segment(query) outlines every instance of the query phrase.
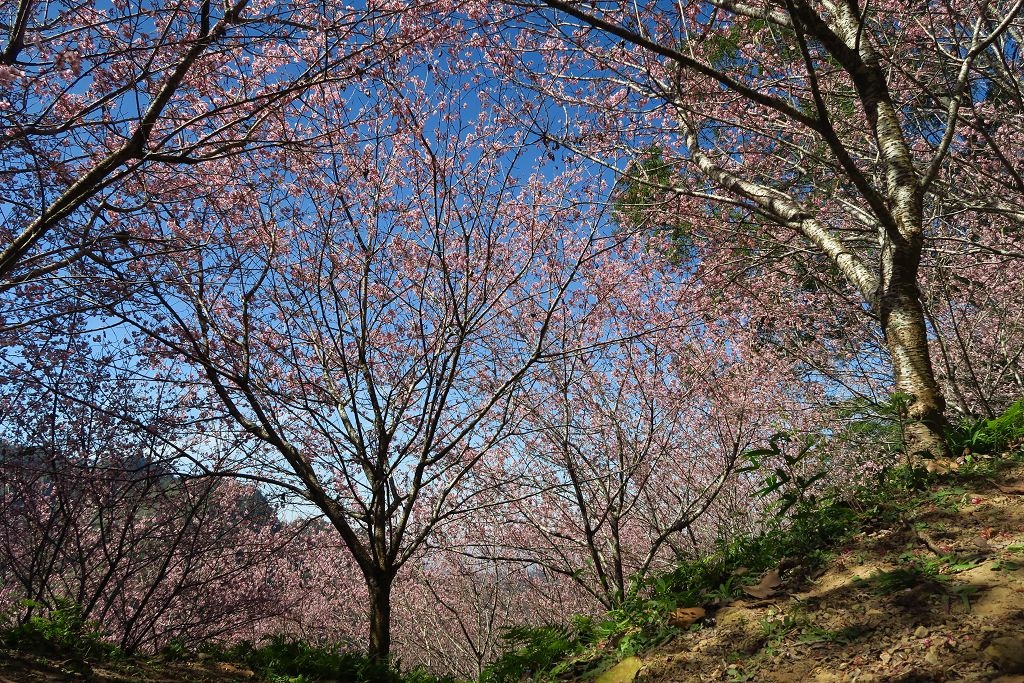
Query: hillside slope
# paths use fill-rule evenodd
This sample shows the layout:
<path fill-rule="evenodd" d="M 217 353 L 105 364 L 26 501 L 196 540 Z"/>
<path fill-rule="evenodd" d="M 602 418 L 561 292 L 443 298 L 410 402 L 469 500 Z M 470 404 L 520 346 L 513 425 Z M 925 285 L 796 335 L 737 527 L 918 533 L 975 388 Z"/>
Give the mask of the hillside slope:
<path fill-rule="evenodd" d="M 826 566 L 801 579 L 798 565 L 767 574 L 749 591 L 756 594 L 720 605 L 704 605 L 708 616 L 662 646 L 622 662 L 598 676 L 597 683 L 667 683 L 677 681 L 857 682 L 972 681 L 1024 682 L 1024 495 L 1024 467 L 1015 467 L 996 481 L 985 479 L 936 487 L 886 525 L 861 529 Z"/>
<path fill-rule="evenodd" d="M 654 616 L 647 626 L 628 625 L 583 647 L 567 649 L 545 665 L 525 664 L 508 676 L 491 675 L 487 681 L 575 681 L 591 683 L 660 683 L 702 681 L 905 683 L 932 681 L 990 681 L 1024 683 L 1024 466 L 1019 459 L 999 476 L 951 476 L 922 492 L 875 492 L 874 502 L 853 511 L 841 505 L 823 508 L 831 514 L 850 513 L 858 530 L 836 547 L 824 547 L 792 557 L 780 549 L 781 564 L 763 573 L 731 568 L 734 581 L 690 603 L 683 602 L 665 618 Z M 0 648 L 0 683 L 70 681 L 161 681 L 165 683 L 249 681 L 351 681 L 351 673 L 326 677 L 305 665 L 299 673 L 273 673 L 224 651 L 219 658 L 193 653 L 177 658 L 95 659 Z M 617 662 L 633 637 L 652 625 L 658 646 Z M 771 536 L 769 545 L 794 547 L 781 536 Z M 329 670 L 333 654 L 317 670 Z M 398 682 L 398 675 L 380 679 Z"/>

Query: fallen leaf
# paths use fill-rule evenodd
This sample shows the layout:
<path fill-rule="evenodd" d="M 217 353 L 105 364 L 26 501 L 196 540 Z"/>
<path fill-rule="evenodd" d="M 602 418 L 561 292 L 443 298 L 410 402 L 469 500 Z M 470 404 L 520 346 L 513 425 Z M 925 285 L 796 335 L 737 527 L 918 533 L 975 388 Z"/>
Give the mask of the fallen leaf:
<path fill-rule="evenodd" d="M 745 566 L 741 566 L 732 571 L 732 575 L 737 577 L 742 576 L 748 573 L 749 569 Z"/>
<path fill-rule="evenodd" d="M 705 609 L 701 607 L 682 607 L 674 610 L 669 617 L 669 623 L 674 626 L 681 628 L 686 628 L 705 616 Z"/>
<path fill-rule="evenodd" d="M 776 588 L 782 584 L 778 570 L 769 570 L 764 576 L 758 584 L 753 586 L 743 586 L 741 590 L 755 598 L 764 599 L 776 594 Z"/>

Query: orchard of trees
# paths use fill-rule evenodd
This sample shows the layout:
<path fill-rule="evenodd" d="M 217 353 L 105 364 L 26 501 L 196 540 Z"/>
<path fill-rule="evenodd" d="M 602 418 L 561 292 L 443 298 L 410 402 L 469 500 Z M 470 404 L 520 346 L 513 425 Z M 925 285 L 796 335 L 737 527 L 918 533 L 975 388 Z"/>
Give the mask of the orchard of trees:
<path fill-rule="evenodd" d="M 956 466 L 944 435 L 952 423 L 997 415 L 1024 394 L 1024 21 L 1021 0 L 900 3 L 824 0 L 669 2 L 417 2 L 285 3 L 204 0 L 84 2 L 17 1 L 0 8 L 0 610 L 10 626 L 71 607 L 129 653 L 282 635 L 345 646 L 448 674 L 474 678 L 500 653 L 506 629 L 619 606 L 655 575 L 735 534 L 755 530 L 771 501 L 747 455 L 772 443 L 802 453 L 796 466 L 814 491 L 864 480 L 906 459 L 940 470 Z M 858 439 L 865 425 L 894 426 L 894 444 Z"/>

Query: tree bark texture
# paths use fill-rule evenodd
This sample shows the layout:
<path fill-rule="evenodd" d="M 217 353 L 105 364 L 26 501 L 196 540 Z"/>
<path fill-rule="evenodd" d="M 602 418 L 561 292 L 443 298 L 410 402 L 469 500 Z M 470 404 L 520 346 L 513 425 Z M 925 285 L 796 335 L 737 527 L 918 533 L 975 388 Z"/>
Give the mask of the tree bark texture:
<path fill-rule="evenodd" d="M 905 432 L 906 450 L 912 461 L 922 458 L 944 459 L 950 455 L 946 439 L 945 400 L 937 383 L 930 358 L 927 330 L 917 279 L 920 249 L 912 245 L 890 246 L 883 250 L 883 280 L 876 304 L 886 343 L 892 362 L 895 390 L 908 398 Z"/>
<path fill-rule="evenodd" d="M 386 664 L 390 659 L 391 637 L 391 594 L 394 576 L 381 574 L 366 577 L 369 591 L 370 608 L 369 615 L 370 626 L 369 641 L 369 657 L 377 663 Z"/>

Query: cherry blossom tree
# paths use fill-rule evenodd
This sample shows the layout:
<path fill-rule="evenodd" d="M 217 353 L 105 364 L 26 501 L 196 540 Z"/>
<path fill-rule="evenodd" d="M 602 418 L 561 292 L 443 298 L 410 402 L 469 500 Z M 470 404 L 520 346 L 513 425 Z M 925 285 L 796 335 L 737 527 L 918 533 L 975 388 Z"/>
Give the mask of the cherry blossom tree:
<path fill-rule="evenodd" d="M 620 605 L 636 581 L 750 519 L 752 480 L 734 473 L 742 452 L 782 431 L 820 432 L 838 396 L 879 396 L 889 389 L 886 354 L 896 390 L 910 396 L 909 446 L 912 454 L 942 457 L 946 400 L 963 415 L 994 414 L 1021 391 L 1021 233 L 1019 0 L 923 6 L 918 15 L 888 4 L 590 3 L 367 3 L 356 6 L 191 3 L 47 5 L 25 0 L 0 14 L 8 38 L 0 54 L 1 177 L 0 334 L 5 430 L 35 448 L 5 462 L 0 551 L 6 601 L 29 597 L 52 607 L 68 595 L 129 649 L 154 649 L 172 637 L 239 638 L 283 632 L 318 641 L 364 642 L 379 660 L 391 654 L 393 595 L 402 620 L 394 648 L 428 666 L 455 649 L 460 673 L 473 676 L 494 654 L 502 628 L 565 601 L 584 611 Z M 278 494 L 299 522 L 284 524 L 262 495 Z M 105 326 L 129 349 L 98 358 Z M 135 391 L 161 396 L 151 413 Z"/>
<path fill-rule="evenodd" d="M 1024 376 L 1021 371 L 1021 359 L 1024 358 L 1024 314 L 1018 302 L 1024 297 L 1024 235 L 992 220 L 971 226 L 959 226 L 961 231 L 943 230 L 929 268 L 924 271 L 927 299 L 924 307 L 935 336 L 937 376 L 958 415 L 993 418 L 1024 394 Z M 961 228 L 972 227 L 965 238 Z"/>
<path fill-rule="evenodd" d="M 91 259 L 107 245 L 137 239 L 119 220 L 161 195 L 160 176 L 169 171 L 217 162 L 246 150 L 317 144 L 318 133 L 302 125 L 311 104 L 305 98 L 322 86 L 359 80 L 360 74 L 421 39 L 431 27 L 412 18 L 413 12 L 430 12 L 433 6 L 369 2 L 345 7 L 320 3 L 215 2 L 200 0 L 165 2 L 46 2 L 23 0 L 4 5 L 0 19 L 6 39 L 0 46 L 0 119 L 4 133 L 0 137 L 1 212 L 0 289 L 40 279 L 81 259 Z"/>
<path fill-rule="evenodd" d="M 332 92 L 339 110 L 357 100 L 365 122 L 353 131 L 324 113 L 325 150 L 301 150 L 286 156 L 253 155 L 223 168 L 216 197 L 194 193 L 195 177 L 175 177 L 188 201 L 157 205 L 143 227 L 165 251 L 131 254 L 110 275 L 137 288 L 132 300 L 108 309 L 149 336 L 155 357 L 188 364 L 194 373 L 177 377 L 209 402 L 205 420 L 225 419 L 264 445 L 263 457 L 235 463 L 243 476 L 273 484 L 328 519 L 352 555 L 368 587 L 369 645 L 373 657 L 386 658 L 390 652 L 391 592 L 397 576 L 439 524 L 473 510 L 479 497 L 471 476 L 482 456 L 502 439 L 514 414 L 508 406 L 533 367 L 550 357 L 549 332 L 581 270 L 595 267 L 613 237 L 602 235 L 601 207 L 587 201 L 593 182 L 580 169 L 558 173 L 539 164 L 493 100 L 479 97 L 457 80 L 473 72 L 458 52 L 442 60 L 427 50 L 428 70 L 416 65 L 398 79 L 398 65 L 367 74 L 366 90 Z"/>
<path fill-rule="evenodd" d="M 716 306 L 714 292 L 698 279 L 683 277 L 659 249 L 631 242 L 601 269 L 590 273 L 578 294 L 598 303 L 584 318 L 571 314 L 582 309 L 572 299 L 554 336 L 567 352 L 544 365 L 516 404 L 522 415 L 515 434 L 492 457 L 495 469 L 513 469 L 512 484 L 503 487 L 508 501 L 490 527 L 462 545 L 469 556 L 543 569 L 575 583 L 605 610 L 619 606 L 639 588 L 650 573 L 669 569 L 674 561 L 704 551 L 707 541 L 731 532 L 736 499 L 750 518 L 758 506 L 749 499 L 752 482 L 737 473 L 746 452 L 793 423 L 787 412 L 808 401 L 794 391 L 793 363 L 749 341 L 758 334 L 734 319 L 723 325 L 730 306 Z"/>
<path fill-rule="evenodd" d="M 277 523 L 277 511 L 253 486 L 220 478 L 195 478 L 176 468 L 177 458 L 168 458 L 168 442 L 187 443 L 172 433 L 160 407 L 130 373 L 116 373 L 98 345 L 71 338 L 60 355 L 50 345 L 24 344 L 16 361 L 8 358 L 0 375 L 0 577 L 4 618 L 20 622 L 73 609 L 82 621 L 96 624 L 102 636 L 129 652 L 155 652 L 174 639 L 187 646 L 252 632 L 255 625 L 278 618 L 290 607 L 281 585 L 291 579 L 277 560 L 292 547 L 298 530 Z"/>
<path fill-rule="evenodd" d="M 453 675 L 471 680 L 479 678 L 484 669 L 507 648 L 506 637 L 510 628 L 550 623 L 555 613 L 583 614 L 593 611 L 594 603 L 578 586 L 551 573 L 495 559 L 470 558 L 464 553 L 429 549 L 419 561 L 408 565 L 397 585 L 395 646 L 403 663 L 425 667 L 441 675 Z"/>
<path fill-rule="evenodd" d="M 921 289 L 920 265 L 939 223 L 965 212 L 983 213 L 1001 222 L 1020 220 L 1020 197 L 1012 118 L 1001 106 L 1019 98 L 1019 2 L 927 4 L 911 16 L 903 5 L 789 2 L 779 5 L 727 1 L 684 5 L 668 3 L 582 3 L 546 0 L 495 39 L 491 56 L 496 68 L 543 93 L 562 109 L 538 108 L 532 126 L 546 139 L 609 163 L 630 158 L 633 178 L 673 197 L 681 217 L 674 222 L 699 249 L 706 233 L 716 240 L 735 240 L 743 249 L 735 254 L 742 263 L 767 254 L 796 256 L 852 299 L 856 297 L 884 334 L 896 390 L 910 397 L 909 452 L 938 458 L 948 454 L 943 437 L 945 401 L 932 366 Z M 656 178 L 639 163 L 644 150 L 657 149 L 671 176 Z M 516 59 L 522 54 L 538 55 L 538 60 Z"/>

